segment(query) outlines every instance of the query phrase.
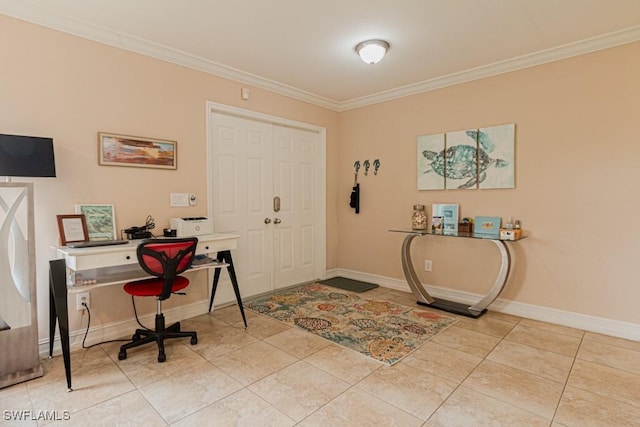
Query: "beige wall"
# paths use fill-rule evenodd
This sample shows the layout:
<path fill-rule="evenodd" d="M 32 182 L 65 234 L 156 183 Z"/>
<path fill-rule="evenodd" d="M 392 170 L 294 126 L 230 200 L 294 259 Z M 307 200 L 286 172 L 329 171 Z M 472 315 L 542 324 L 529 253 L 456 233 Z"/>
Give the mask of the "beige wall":
<path fill-rule="evenodd" d="M 638 127 L 640 108 L 640 43 L 634 44 L 346 112 L 338 113 L 254 88 L 250 102 L 240 101 L 241 84 L 47 29 L 0 15 L 0 132 L 54 137 L 59 178 L 35 180 L 40 337 L 47 338 L 47 262 L 57 238 L 55 214 L 73 212 L 75 203 L 114 203 L 119 228 L 143 222 L 150 213 L 160 228 L 167 226 L 170 216 L 206 215 L 205 104 L 207 100 L 326 127 L 327 135 L 327 269 L 338 268 L 402 280 L 399 255 L 402 236 L 386 231 L 391 228 L 408 227 L 412 204 L 459 203 L 462 216 L 489 215 L 519 218 L 531 237 L 513 245 L 517 258 L 515 274 L 502 297 L 514 301 L 626 322 L 640 323 L 637 248 L 632 222 L 640 204 L 634 184 L 640 181 Z M 416 139 L 418 135 L 516 122 L 516 190 L 416 191 Z M 419 266 L 425 257 L 434 260 L 434 272 L 421 274 L 425 282 L 479 294 L 491 285 L 497 262 L 495 250 L 486 243 L 441 238 L 428 247 L 426 240 L 416 242 L 415 259 Z M 97 166 L 96 135 L 100 131 L 178 140 L 179 163 L 176 171 Z M 130 301 L 118 288 L 92 292 L 95 326 L 130 317 Z M 354 161 L 377 158 L 383 163 L 378 175 L 361 176 L 362 208 L 358 216 L 348 207 Z M 194 192 L 200 200 L 196 208 L 168 208 L 169 192 Z M 169 305 L 205 298 L 204 285 L 184 299 L 170 299 Z M 74 311 L 70 329 L 78 328 L 81 320 Z M 153 312 L 152 302 L 142 307 L 142 312 Z"/>
<path fill-rule="evenodd" d="M 501 297 L 525 303 L 627 322 L 640 323 L 640 266 L 637 234 L 632 224 L 640 208 L 640 196 L 636 186 L 640 181 L 640 125 L 640 42 L 595 53 L 342 113 L 340 117 L 339 184 L 339 243 L 338 260 L 342 268 L 396 278 L 403 278 L 399 255 L 403 235 L 387 232 L 389 228 L 409 227 L 412 204 L 459 203 L 461 216 L 487 215 L 519 218 L 530 237 L 513 245 L 517 258 L 516 272 Z M 472 190 L 416 191 L 416 136 L 499 124 L 516 123 L 516 190 Z M 420 272 L 424 282 L 482 294 L 492 283 L 498 260 L 497 250 L 488 242 L 472 242 L 440 237 L 415 242 L 414 259 L 420 268 L 425 258 L 433 259 L 433 273 Z M 378 176 L 361 177 L 362 197 L 361 214 L 355 215 L 347 203 L 355 159 L 380 158 L 382 166 Z"/>
<path fill-rule="evenodd" d="M 337 113 L 253 87 L 251 101 L 240 100 L 241 84 L 13 19 L 0 15 L 0 132 L 54 137 L 57 179 L 32 179 L 35 183 L 39 325 L 41 338 L 47 337 L 48 289 L 48 260 L 53 256 L 49 246 L 57 243 L 58 238 L 55 215 L 73 213 L 75 203 L 114 203 L 118 228 L 142 224 L 149 213 L 155 218 L 157 231 L 167 226 L 169 217 L 207 215 L 206 180 L 206 119 L 205 104 L 207 100 L 320 126 L 327 128 L 327 215 L 328 227 L 327 264 L 330 269 L 337 264 L 336 212 L 335 193 L 337 174 L 332 172 L 337 156 Z M 99 131 L 174 140 L 178 142 L 178 167 L 177 171 L 101 166 L 97 165 L 97 135 Z M 101 289 L 92 292 L 92 327 L 132 316 L 130 299 L 119 289 Z M 169 192 L 188 192 L 197 194 L 199 204 L 193 208 L 169 208 Z M 167 307 L 207 297 L 204 286 L 193 286 L 189 296 L 167 300 Z M 70 325 L 72 331 L 80 327 L 79 313 L 72 309 Z M 154 312 L 154 302 L 149 302 L 141 307 L 143 313 Z M 204 280 L 204 274 L 199 273 L 197 280 Z"/>

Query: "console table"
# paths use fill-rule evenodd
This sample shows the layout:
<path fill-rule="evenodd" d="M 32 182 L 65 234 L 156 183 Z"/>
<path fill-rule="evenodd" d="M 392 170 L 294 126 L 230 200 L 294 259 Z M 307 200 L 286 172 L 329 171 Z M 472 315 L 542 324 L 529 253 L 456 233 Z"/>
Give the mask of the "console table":
<path fill-rule="evenodd" d="M 408 230 L 397 229 L 388 231 L 406 234 L 402 246 L 401 257 L 404 274 L 413 294 L 417 299 L 418 304 L 427 306 L 473 318 L 477 318 L 486 312 L 487 308 L 501 293 L 507 281 L 511 268 L 511 254 L 507 243 L 511 243 L 526 237 L 524 235 L 513 241 L 500 240 L 498 236 L 492 235 L 472 233 L 436 233 L 428 231 Z M 501 255 L 500 269 L 493 285 L 487 294 L 477 302 L 471 305 L 432 297 L 421 282 L 413 266 L 410 249 L 414 238 L 425 236 L 436 239 L 441 238 L 457 238 L 487 240 L 495 244 Z"/>
<path fill-rule="evenodd" d="M 72 392 L 71 377 L 67 295 L 86 291 L 100 287 L 118 285 L 148 276 L 138 264 L 136 251 L 139 240 L 134 240 L 122 245 L 79 248 L 74 249 L 63 246 L 55 248 L 58 258 L 50 261 L 50 319 L 49 328 L 50 334 L 49 357 L 53 354 L 56 321 L 58 321 L 68 390 Z M 198 236 L 196 255 L 216 255 L 216 261 L 209 263 L 192 266 L 189 271 L 215 268 L 209 307 L 210 313 L 219 281 L 221 267 L 227 268 L 241 314 L 246 328 L 247 324 L 231 253 L 237 246 L 237 240 L 241 236 L 232 234 L 214 234 Z M 79 284 L 88 280 L 91 284 Z"/>

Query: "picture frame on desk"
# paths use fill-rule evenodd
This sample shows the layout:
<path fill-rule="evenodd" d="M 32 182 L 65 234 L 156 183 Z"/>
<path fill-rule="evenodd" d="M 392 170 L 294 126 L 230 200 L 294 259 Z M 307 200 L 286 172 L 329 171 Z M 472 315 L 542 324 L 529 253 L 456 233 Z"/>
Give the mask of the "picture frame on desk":
<path fill-rule="evenodd" d="M 454 233 L 454 234 L 458 232 L 458 228 L 459 204 L 432 204 L 432 217 L 442 217 L 442 230 L 444 234 L 450 233 Z"/>
<path fill-rule="evenodd" d="M 442 234 L 443 232 L 443 217 L 441 216 L 432 216 L 432 233 L 437 234 Z"/>
<path fill-rule="evenodd" d="M 131 136 L 100 132 L 98 134 L 98 152 L 99 156 L 98 165 L 169 169 L 177 170 L 177 141 Z"/>
<path fill-rule="evenodd" d="M 483 235 L 499 237 L 500 231 L 501 221 L 501 217 L 481 216 L 476 216 L 474 222 L 474 234 L 479 234 Z"/>
<path fill-rule="evenodd" d="M 89 240 L 85 216 L 82 214 L 77 214 L 73 215 L 56 215 L 61 246 L 65 246 L 69 243 L 74 242 L 85 242 Z"/>
<path fill-rule="evenodd" d="M 117 239 L 117 230 L 115 220 L 114 204 L 75 204 L 75 212 L 78 214 L 84 214 L 88 232 L 89 241 L 112 240 Z"/>

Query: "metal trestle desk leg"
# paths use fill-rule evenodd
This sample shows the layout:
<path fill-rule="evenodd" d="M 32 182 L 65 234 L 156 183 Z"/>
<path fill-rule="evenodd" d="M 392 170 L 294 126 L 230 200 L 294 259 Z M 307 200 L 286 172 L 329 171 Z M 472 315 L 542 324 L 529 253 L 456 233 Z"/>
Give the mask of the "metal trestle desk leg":
<path fill-rule="evenodd" d="M 50 300 L 49 304 L 50 308 L 49 325 L 50 338 L 49 349 L 49 357 L 52 357 L 54 344 L 56 320 L 58 322 L 67 383 L 68 391 L 72 391 L 71 376 L 70 349 L 68 315 L 67 290 L 66 279 L 66 262 L 62 259 L 50 260 Z"/>
<path fill-rule="evenodd" d="M 241 314 L 246 330 L 248 327 L 247 322 L 241 297 L 238 283 L 234 267 L 230 250 L 226 250 L 217 252 L 217 261 L 228 263 L 227 269 Z M 210 297 L 209 312 L 211 312 L 220 276 L 220 268 L 215 269 L 211 295 Z"/>

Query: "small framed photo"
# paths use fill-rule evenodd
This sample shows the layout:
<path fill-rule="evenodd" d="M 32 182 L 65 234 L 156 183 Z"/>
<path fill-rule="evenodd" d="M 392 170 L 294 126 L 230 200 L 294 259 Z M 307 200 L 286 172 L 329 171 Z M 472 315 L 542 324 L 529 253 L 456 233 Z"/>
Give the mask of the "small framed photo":
<path fill-rule="evenodd" d="M 437 234 L 442 234 L 443 232 L 443 223 L 444 218 L 441 216 L 432 216 L 432 233 Z"/>
<path fill-rule="evenodd" d="M 89 240 L 85 216 L 81 214 L 75 215 L 57 215 L 57 220 L 60 239 L 60 244 L 64 246 L 72 242 L 85 242 Z"/>
<path fill-rule="evenodd" d="M 77 204 L 75 208 L 76 214 L 83 214 L 85 217 L 89 240 L 93 241 L 106 240 L 115 240 L 117 233 L 114 210 L 114 206 L 110 204 Z"/>
<path fill-rule="evenodd" d="M 477 234 L 489 235 L 499 237 L 499 231 L 501 223 L 501 217 L 480 216 L 476 216 L 474 222 L 474 233 Z"/>
<path fill-rule="evenodd" d="M 177 169 L 177 141 L 130 136 L 99 132 L 98 135 L 98 143 L 99 165 L 152 168 L 171 169 Z"/>

